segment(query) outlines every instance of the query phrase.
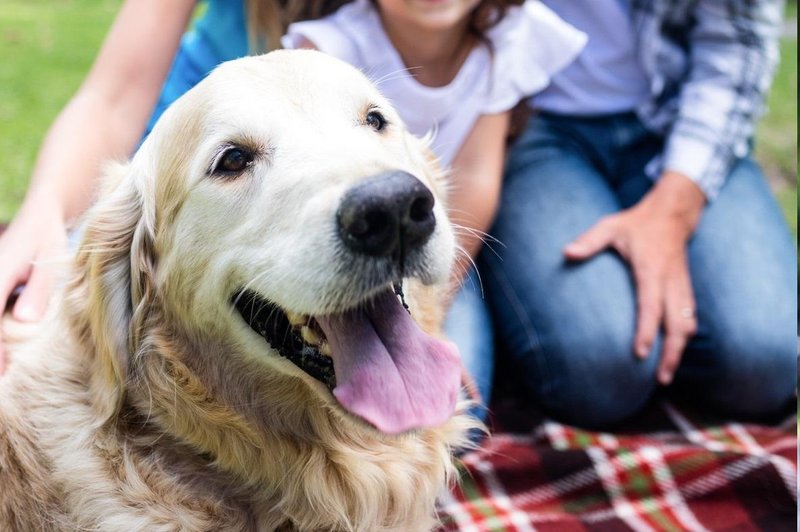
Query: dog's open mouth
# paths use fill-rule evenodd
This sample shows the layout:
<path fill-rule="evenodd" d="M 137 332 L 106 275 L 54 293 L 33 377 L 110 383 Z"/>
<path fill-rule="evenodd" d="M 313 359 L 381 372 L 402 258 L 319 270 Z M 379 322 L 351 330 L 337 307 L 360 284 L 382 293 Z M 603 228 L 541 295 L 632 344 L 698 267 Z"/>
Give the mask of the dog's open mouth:
<path fill-rule="evenodd" d="M 234 296 L 233 303 L 246 322 L 284 357 L 327 386 L 344 409 L 360 417 L 387 434 L 396 434 L 417 428 L 438 426 L 444 423 L 454 411 L 460 384 L 461 366 L 459 357 L 453 345 L 425 334 L 411 318 L 394 291 L 388 289 L 366 303 L 340 313 L 316 316 L 301 316 L 288 313 L 253 292 L 245 291 Z"/>
<path fill-rule="evenodd" d="M 243 291 L 233 297 L 234 306 L 253 330 L 263 337 L 280 355 L 293 363 L 311 376 L 324 384 L 332 391 L 336 385 L 333 361 L 330 356 L 330 347 L 314 318 L 295 314 L 287 314 L 280 307 L 250 291 Z"/>

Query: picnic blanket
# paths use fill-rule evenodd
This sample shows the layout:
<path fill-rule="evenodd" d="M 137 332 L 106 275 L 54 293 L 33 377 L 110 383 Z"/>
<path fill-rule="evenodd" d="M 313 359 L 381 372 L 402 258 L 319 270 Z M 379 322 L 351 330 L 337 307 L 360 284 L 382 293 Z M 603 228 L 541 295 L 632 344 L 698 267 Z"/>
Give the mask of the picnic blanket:
<path fill-rule="evenodd" d="M 656 400 L 639 419 L 613 434 L 581 430 L 518 409 L 516 404 L 502 404 L 496 417 L 501 424 L 479 450 L 464 454 L 460 486 L 440 499 L 441 532 L 603 531 L 746 530 L 797 531 L 797 431 L 796 413 L 771 426 L 699 418 L 665 399 Z"/>

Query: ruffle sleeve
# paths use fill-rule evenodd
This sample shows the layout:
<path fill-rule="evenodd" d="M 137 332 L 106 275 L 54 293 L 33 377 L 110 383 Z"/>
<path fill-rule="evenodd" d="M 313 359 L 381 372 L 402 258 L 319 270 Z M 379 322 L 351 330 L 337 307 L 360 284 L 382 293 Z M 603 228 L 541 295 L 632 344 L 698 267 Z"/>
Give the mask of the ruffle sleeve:
<path fill-rule="evenodd" d="M 310 41 L 321 51 L 350 63 L 368 74 L 374 69 L 383 65 L 392 60 L 393 48 L 384 33 L 379 17 L 371 0 L 356 0 L 346 4 L 325 18 L 299 22 L 290 24 L 281 44 L 286 48 L 298 48 L 304 39 Z"/>
<path fill-rule="evenodd" d="M 352 64 L 358 64 L 358 52 L 356 44 L 346 32 L 342 31 L 341 26 L 336 19 L 325 18 L 290 24 L 286 33 L 280 41 L 284 48 L 293 49 L 301 47 L 305 39 L 310 42 L 320 51 Z"/>
<path fill-rule="evenodd" d="M 578 55 L 588 40 L 587 35 L 564 21 L 551 10 L 538 1 L 527 0 L 522 6 L 511 8 L 502 21 L 489 31 L 488 37 L 492 45 L 493 62 L 492 74 L 483 113 L 488 114 L 500 113 L 511 109 L 520 101 L 542 90 L 550 83 L 551 77 L 571 63 Z"/>

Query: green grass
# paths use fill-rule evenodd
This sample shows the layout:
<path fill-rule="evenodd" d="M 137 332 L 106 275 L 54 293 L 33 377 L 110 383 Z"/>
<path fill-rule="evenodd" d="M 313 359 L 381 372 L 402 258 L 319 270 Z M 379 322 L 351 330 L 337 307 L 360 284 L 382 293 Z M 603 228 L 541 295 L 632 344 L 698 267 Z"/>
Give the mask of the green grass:
<path fill-rule="evenodd" d="M 771 173 L 775 173 L 788 181 L 796 180 L 797 168 L 797 40 L 786 39 L 781 44 L 781 66 L 778 70 L 767 102 L 768 110 L 758 129 L 756 154 Z"/>
<path fill-rule="evenodd" d="M 797 191 L 797 182 L 794 186 L 789 186 L 785 189 L 781 190 L 776 193 L 777 198 L 786 216 L 791 229 L 796 238 L 798 234 L 798 227 L 797 206 L 798 202 Z M 798 275 L 800 278 L 800 267 L 799 265 Z"/>
<path fill-rule="evenodd" d="M 795 235 L 797 235 L 797 189 L 798 181 L 797 162 L 798 152 L 797 123 L 798 119 L 797 106 L 798 102 L 797 81 L 797 39 L 785 39 L 781 44 L 781 64 L 776 75 L 768 101 L 768 111 L 758 129 L 756 149 L 756 157 L 762 164 L 767 174 L 772 177 L 771 181 L 779 202 L 782 206 Z M 796 17 L 796 4 L 792 4 L 793 10 Z"/>
<path fill-rule="evenodd" d="M 797 77 L 797 39 L 783 39 L 781 46 L 781 64 L 776 76 L 768 101 L 768 112 L 759 126 L 756 156 L 770 174 L 781 179 L 775 184 L 777 198 L 783 209 L 795 236 L 797 236 L 798 219 L 797 214 L 797 190 L 800 179 L 797 169 L 798 154 L 797 149 L 798 145 L 797 130 L 798 117 L 797 108 L 798 100 Z M 796 21 L 798 12 L 796 0 L 787 2 L 785 19 Z"/>
<path fill-rule="evenodd" d="M 48 126 L 83 79 L 120 3 L 116 0 L 1 0 L 0 5 L 0 160 L 4 162 L 0 175 L 0 220 L 8 220 L 15 212 L 24 194 L 38 147 Z"/>
<path fill-rule="evenodd" d="M 786 5 L 785 18 L 790 19 L 797 18 L 797 0 L 789 0 Z"/>
<path fill-rule="evenodd" d="M 1 0 L 0 5 L 0 159 L 4 163 L 0 175 L 0 220 L 10 220 L 23 198 L 38 147 L 50 123 L 80 84 L 122 0 Z M 757 157 L 771 176 L 779 200 L 796 233 L 797 219 L 797 42 L 793 39 L 782 42 L 782 62 L 769 101 L 770 110 L 759 128 Z M 796 17 L 798 5 L 793 1 L 787 5 L 787 16 Z"/>

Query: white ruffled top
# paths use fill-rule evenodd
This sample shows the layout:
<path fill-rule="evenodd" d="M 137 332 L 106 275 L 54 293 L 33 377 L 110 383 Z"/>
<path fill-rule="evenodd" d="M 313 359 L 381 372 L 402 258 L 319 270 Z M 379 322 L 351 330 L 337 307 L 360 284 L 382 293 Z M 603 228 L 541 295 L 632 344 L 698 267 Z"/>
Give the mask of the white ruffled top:
<path fill-rule="evenodd" d="M 356 0 L 326 18 L 292 24 L 281 41 L 285 48 L 298 48 L 304 39 L 314 44 L 319 50 L 339 58 L 359 68 L 376 83 L 383 94 L 391 100 L 411 132 L 418 135 L 435 132 L 432 148 L 444 164 L 450 165 L 477 119 L 484 114 L 495 114 L 509 110 L 522 100 L 541 90 L 549 84 L 551 76 L 569 64 L 584 47 L 587 36 L 564 21 L 537 0 L 527 0 L 523 5 L 510 8 L 504 18 L 487 33 L 492 51 L 485 45 L 478 45 L 472 50 L 454 79 L 447 86 L 429 87 L 418 82 L 393 46 L 385 32 L 378 13 L 370 0 Z"/>

